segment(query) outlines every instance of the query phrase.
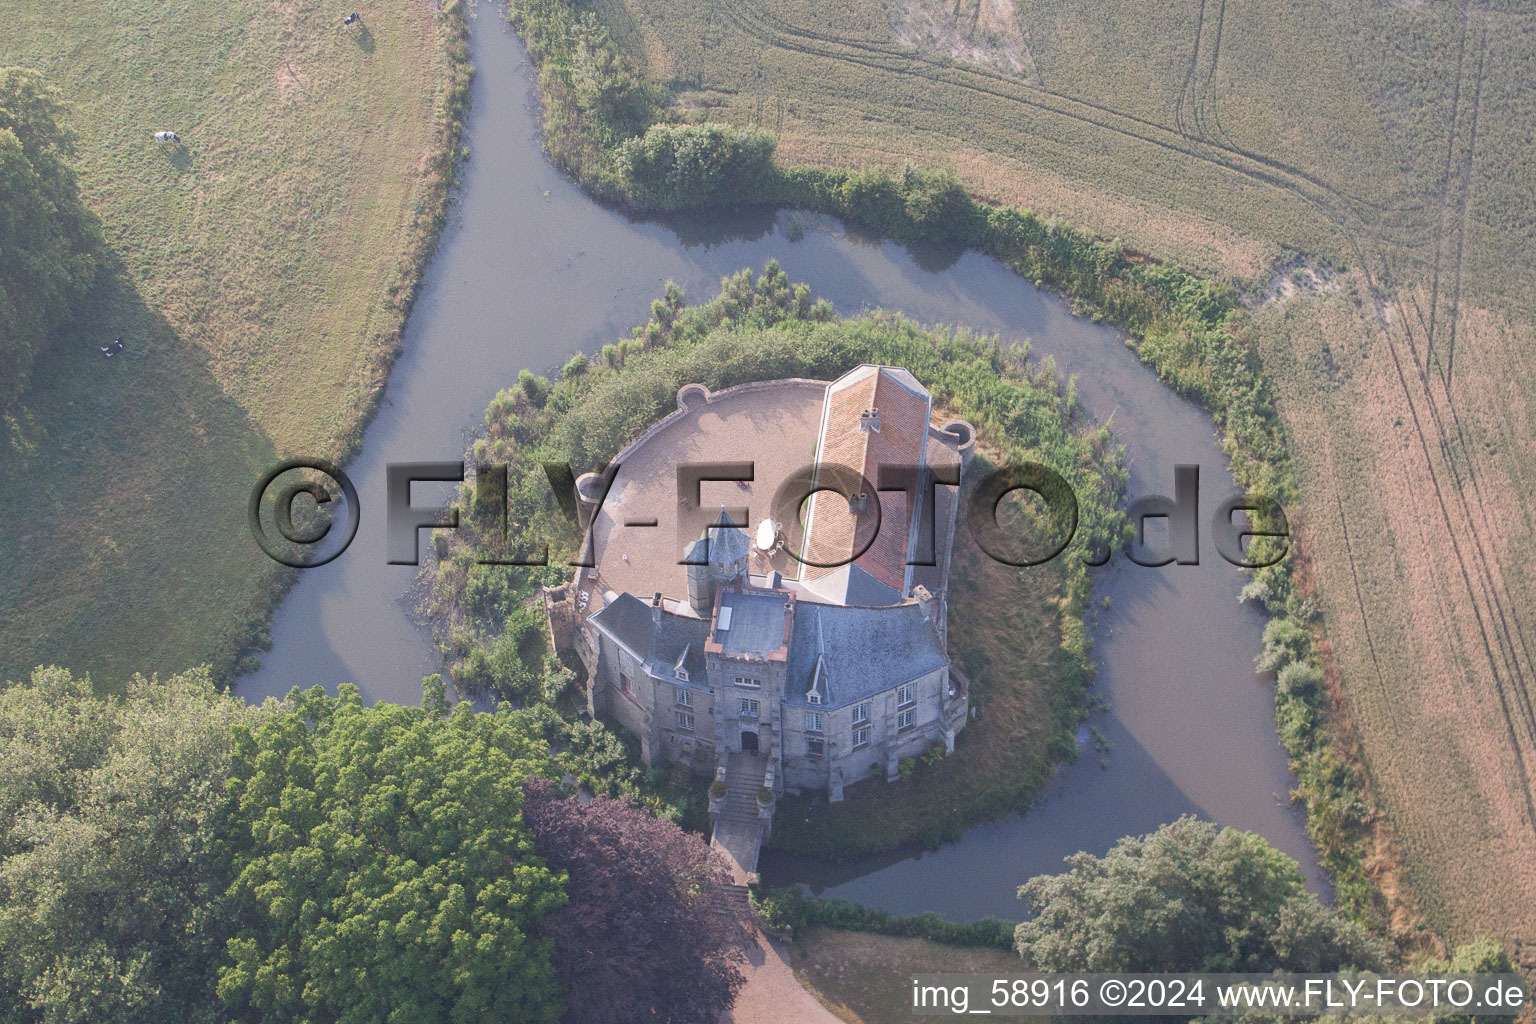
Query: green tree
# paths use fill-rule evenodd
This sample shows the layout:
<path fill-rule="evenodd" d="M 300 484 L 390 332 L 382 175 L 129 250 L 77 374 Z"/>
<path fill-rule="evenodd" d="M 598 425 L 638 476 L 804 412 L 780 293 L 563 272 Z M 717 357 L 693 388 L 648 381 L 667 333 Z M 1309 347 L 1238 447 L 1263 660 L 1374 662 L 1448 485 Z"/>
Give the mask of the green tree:
<path fill-rule="evenodd" d="M 1325 908 L 1306 890 L 1297 863 L 1256 835 L 1184 817 L 1147 836 L 1122 838 L 1103 859 L 1081 852 L 1068 859 L 1069 872 L 1033 878 L 1019 889 L 1035 916 L 1017 927 L 1015 938 L 1020 955 L 1042 971 L 1212 971 L 1259 972 L 1277 969 L 1327 973 L 1341 968 L 1380 969 L 1385 955 L 1361 928 Z"/>
<path fill-rule="evenodd" d="M 124 697 L 96 697 L 88 679 L 51 667 L 0 693 L 0 1020 L 11 1022 L 187 1022 L 216 1020 L 215 969 L 225 941 L 230 866 L 220 841 L 227 802 L 223 787 L 232 770 L 233 726 L 252 724 L 269 713 L 213 688 L 206 668 L 166 680 L 135 678 Z"/>
<path fill-rule="evenodd" d="M 773 174 L 773 138 L 762 129 L 712 124 L 652 124 L 643 135 L 625 139 L 614 151 L 615 165 L 629 201 L 639 209 L 664 211 L 705 204 L 762 200 L 762 191 Z"/>
<path fill-rule="evenodd" d="M 75 178 L 66 161 L 70 154 L 69 138 L 61 125 L 62 106 L 56 96 L 35 73 L 19 68 L 0 68 L 0 410 L 12 402 L 23 388 L 35 362 L 56 329 L 94 280 L 102 234 L 97 220 L 81 203 Z"/>
<path fill-rule="evenodd" d="M 545 917 L 540 930 L 554 942 L 554 962 L 567 991 L 564 1024 L 644 1024 L 662 1020 L 678 1024 L 714 1024 L 729 1010 L 743 981 L 740 969 L 750 939 L 735 918 L 712 912 L 709 900 L 730 881 L 729 871 L 701 835 L 686 832 L 629 801 L 563 794 L 547 781 L 529 786 L 525 815 L 540 854 L 566 875 L 569 903 Z"/>
<path fill-rule="evenodd" d="M 1490 974 L 1513 973 L 1516 969 L 1507 952 L 1498 941 L 1485 936 L 1457 947 L 1448 960 L 1430 959 L 1423 964 L 1421 971 L 1432 974 Z M 1481 1015 L 1476 1017 L 1456 1014 L 1435 1014 L 1427 1018 L 1428 1024 L 1488 1024 L 1516 1019 L 1514 1015 L 1503 1016 Z"/>
<path fill-rule="evenodd" d="M 364 706 L 355 686 L 344 686 L 336 699 L 317 688 L 291 696 L 291 710 L 253 729 L 236 729 L 236 776 L 229 787 L 237 808 L 233 840 L 238 876 L 231 890 L 242 916 L 217 988 L 238 1019 L 252 1021 L 410 1022 L 510 1020 L 554 1023 L 562 1006 L 548 941 L 534 937 L 539 920 L 564 902 L 560 881 L 538 858 L 522 820 L 523 782 L 552 770 L 547 743 L 530 717 L 510 710 L 476 715 L 465 703 L 447 711 L 439 685 L 429 686 L 427 707 Z"/>

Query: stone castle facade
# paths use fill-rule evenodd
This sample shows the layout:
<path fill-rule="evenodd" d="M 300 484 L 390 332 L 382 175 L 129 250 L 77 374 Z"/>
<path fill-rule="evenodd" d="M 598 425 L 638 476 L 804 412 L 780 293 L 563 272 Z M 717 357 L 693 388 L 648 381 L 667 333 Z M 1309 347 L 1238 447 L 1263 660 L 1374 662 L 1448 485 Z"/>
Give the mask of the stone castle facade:
<path fill-rule="evenodd" d="M 696 384 L 682 389 L 678 410 L 614 460 L 621 467 L 600 506 L 590 477 L 579 488 L 585 519 L 607 542 L 596 566 L 579 572 L 572 589 L 580 654 L 588 669 L 590 709 L 639 736 L 643 760 L 723 773 L 726 757 L 740 753 L 766 764 L 762 782 L 770 792 L 822 790 L 841 800 L 843 787 L 875 775 L 895 779 L 900 761 L 941 745 L 949 753 L 968 718 L 968 686 L 947 653 L 947 583 L 961 477 L 974 451 L 974 430 L 962 421 L 934 424 L 931 394 L 904 368 L 865 365 L 832 382 L 777 381 L 710 394 Z M 747 508 L 722 509 L 668 559 L 652 541 L 641 558 L 612 548 L 630 543 L 621 528 L 645 511 L 644 479 L 625 480 L 627 468 L 651 459 L 653 474 L 665 474 L 668 445 L 691 457 L 714 451 L 699 438 L 732 423 L 759 436 L 721 431 L 722 443 L 755 452 L 753 480 L 733 485 L 749 500 Z M 767 494 L 794 469 L 771 453 L 813 450 L 813 478 L 879 481 L 877 493 L 818 491 L 808 501 L 802 538 L 792 541 L 755 493 Z"/>

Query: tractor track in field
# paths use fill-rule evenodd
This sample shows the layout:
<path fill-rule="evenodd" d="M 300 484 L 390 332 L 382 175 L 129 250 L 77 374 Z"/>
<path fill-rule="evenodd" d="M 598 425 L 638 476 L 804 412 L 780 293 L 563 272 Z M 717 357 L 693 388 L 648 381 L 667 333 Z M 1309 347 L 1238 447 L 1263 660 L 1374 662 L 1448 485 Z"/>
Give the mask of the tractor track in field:
<path fill-rule="evenodd" d="M 1453 378 L 1455 349 L 1459 322 L 1466 223 L 1469 213 L 1471 182 L 1476 143 L 1487 47 L 1487 28 L 1484 24 L 1480 35 L 1478 61 L 1465 157 L 1462 164 L 1458 214 L 1456 222 L 1455 265 L 1451 299 L 1448 315 L 1449 329 L 1446 364 L 1443 376 L 1448 398 Z"/>
<path fill-rule="evenodd" d="M 1522 731 L 1536 743 L 1536 710 L 1531 701 L 1526 669 L 1520 666 L 1519 653 L 1526 653 L 1526 665 L 1532 665 L 1522 628 L 1511 628 L 1476 520 L 1472 516 L 1465 485 L 1456 469 L 1428 372 L 1418 362 L 1411 330 L 1404 322 L 1403 332 L 1422 392 L 1417 402 L 1391 322 L 1381 311 L 1390 296 L 1378 283 L 1356 241 L 1362 269 L 1377 306 L 1377 319 L 1412 425 L 1460 577 L 1472 611 L 1485 660 L 1491 674 L 1522 791 L 1527 826 L 1536 835 L 1536 798 L 1532 789 L 1531 772 L 1521 735 Z M 1422 402 L 1436 437 L 1433 447 L 1439 448 L 1471 540 L 1464 552 L 1440 473 L 1436 472 L 1429 433 L 1418 410 Z M 1486 523 L 1486 509 L 1474 474 L 1468 473 Z M 1464 437 L 1455 409 L 1446 401 L 1458 435 Z"/>
<path fill-rule="evenodd" d="M 1457 465 L 1452 438 L 1463 453 L 1470 453 L 1467 434 L 1451 393 L 1449 368 L 1451 344 L 1447 343 L 1447 368 L 1441 369 L 1434 359 L 1434 333 L 1440 318 L 1440 289 L 1457 137 L 1466 137 L 1461 156 L 1452 307 L 1459 306 L 1465 220 L 1470 200 L 1471 175 L 1486 56 L 1486 25 L 1479 36 L 1477 64 L 1471 88 L 1473 98 L 1464 116 L 1461 101 L 1468 62 L 1465 53 L 1473 10 L 1469 0 L 1462 5 L 1463 29 L 1452 101 L 1452 117 L 1447 134 L 1447 156 L 1441 182 L 1440 217 L 1436 229 L 1429 316 L 1412 300 L 1425 334 L 1423 360 L 1405 307 L 1400 330 L 1420 391 L 1417 401 L 1400 357 L 1393 324 L 1382 312 L 1395 298 L 1371 270 L 1371 256 L 1357 237 L 1352 239 L 1377 310 L 1377 320 L 1408 409 L 1440 513 L 1476 623 L 1487 666 L 1492 678 L 1523 793 L 1528 827 L 1536 834 L 1536 805 L 1521 731 L 1536 745 L 1536 708 L 1530 693 L 1529 675 L 1536 671 L 1523 625 L 1506 606 L 1516 604 L 1505 585 L 1501 596 L 1502 567 L 1484 542 L 1491 518 L 1473 459 L 1465 458 L 1465 480 Z M 1440 475 L 1435 469 L 1431 448 L 1438 449 L 1469 538 L 1464 554 Z M 1434 433 L 1433 443 L 1418 411 L 1422 403 Z M 1438 378 L 1444 407 L 1442 412 L 1434 383 Z M 1390 275 L 1385 257 L 1377 257 Z"/>
<path fill-rule="evenodd" d="M 812 56 L 963 89 L 1072 120 L 1149 145 L 1192 158 L 1292 194 L 1317 208 L 1332 225 L 1351 231 L 1370 231 L 1370 226 L 1356 210 L 1365 208 L 1379 214 L 1413 215 L 1426 211 L 1422 203 L 1410 202 L 1394 206 L 1344 192 L 1315 175 L 1275 159 L 1223 143 L 1203 140 L 1194 144 L 1211 152 L 1199 152 L 1189 147 L 1192 139 L 1157 122 L 1046 88 L 1037 88 L 990 69 L 934 58 L 895 44 L 836 38 L 799 28 L 752 10 L 738 0 L 722 0 L 718 7 L 741 32 L 768 45 Z M 1397 242 L 1402 242 L 1377 231 L 1378 236 Z"/>
<path fill-rule="evenodd" d="M 1209 96 L 1208 103 L 1215 126 L 1215 135 L 1228 145 L 1232 144 L 1220 122 L 1220 108 L 1215 83 L 1215 77 L 1218 67 L 1224 30 L 1227 0 L 1219 0 L 1215 40 L 1213 44 L 1209 70 L 1203 87 Z"/>
<path fill-rule="evenodd" d="M 1214 39 L 1210 44 L 1205 44 L 1209 0 L 1200 0 L 1191 54 L 1174 112 L 1174 124 L 1176 132 L 1190 139 L 1209 142 L 1218 139 L 1225 147 L 1234 148 L 1220 125 L 1219 112 L 1214 89 L 1214 80 L 1220 57 L 1220 50 L 1226 10 L 1226 0 L 1215 0 L 1216 8 Z M 1208 55 L 1203 76 L 1201 58 L 1203 46 Z M 1206 124 L 1207 110 L 1215 126 L 1214 134 Z M 1188 124 L 1185 115 L 1186 106 L 1188 110 Z"/>
<path fill-rule="evenodd" d="M 1501 599 L 1498 582 L 1505 578 L 1499 560 L 1485 549 L 1482 534 L 1489 531 L 1491 516 L 1477 473 L 1466 431 L 1452 396 L 1452 366 L 1461 292 L 1461 274 L 1476 141 L 1487 50 L 1486 25 L 1481 27 L 1477 47 L 1477 64 L 1472 83 L 1472 99 L 1465 117 L 1468 126 L 1463 130 L 1460 99 L 1465 68 L 1465 44 L 1470 29 L 1471 5 L 1463 4 L 1462 48 L 1453 95 L 1453 119 L 1448 131 L 1447 162 L 1442 178 L 1442 214 L 1449 210 L 1455 138 L 1460 134 L 1466 139 L 1460 161 L 1454 251 L 1454 275 L 1447 316 L 1450 334 L 1443 368 L 1433 360 L 1434 333 L 1438 320 L 1438 262 L 1444 249 L 1445 225 L 1443 219 L 1436 237 L 1436 277 L 1431 293 L 1431 313 L 1426 321 L 1415 297 L 1414 304 L 1427 336 L 1423 363 L 1420 367 L 1417 342 L 1406 319 L 1403 328 L 1427 406 L 1434 421 L 1441 455 L 1456 491 L 1474 543 L 1482 581 L 1487 590 L 1490 614 L 1497 617 L 1501 653 L 1513 674 L 1513 697 L 1527 731 L 1536 744 L 1536 711 L 1526 674 L 1536 669 L 1528 639 L 1519 617 L 1505 606 L 1519 607 L 1506 585 Z M 1431 371 L 1432 366 L 1442 385 L 1444 406 L 1454 440 L 1436 404 Z M 1464 455 L 1466 482 L 1458 470 L 1452 440 Z M 1472 514 L 1474 503 L 1482 524 L 1482 532 Z M 1466 496 L 1466 483 L 1472 486 L 1472 500 Z M 1526 668 L 1520 668 L 1522 654 Z"/>
<path fill-rule="evenodd" d="M 1461 27 L 1451 99 L 1444 160 L 1438 184 L 1439 198 L 1434 237 L 1434 252 L 1431 274 L 1429 319 L 1425 325 L 1428 336 L 1428 358 L 1433 356 L 1441 274 L 1446 233 L 1446 219 L 1448 214 L 1450 181 L 1454 163 L 1460 113 L 1460 99 L 1465 67 L 1467 37 L 1470 26 L 1470 0 L 1463 0 L 1461 7 Z"/>
<path fill-rule="evenodd" d="M 1207 0 L 1200 0 L 1196 18 L 1195 29 L 1191 52 L 1174 110 L 1174 127 L 1181 135 L 1190 136 L 1195 135 L 1184 122 L 1184 110 L 1187 103 L 1193 115 L 1196 110 L 1195 80 L 1199 65 L 1200 48 L 1204 29 L 1204 23 Z"/>
<path fill-rule="evenodd" d="M 1345 555 L 1350 567 L 1356 602 L 1369 655 L 1379 690 L 1382 696 L 1382 702 L 1393 722 L 1394 727 L 1399 726 L 1394 702 L 1391 700 L 1374 642 L 1369 623 L 1369 618 L 1360 583 L 1340 490 L 1332 470 L 1332 454 L 1329 450 L 1327 463 L 1345 550 Z"/>

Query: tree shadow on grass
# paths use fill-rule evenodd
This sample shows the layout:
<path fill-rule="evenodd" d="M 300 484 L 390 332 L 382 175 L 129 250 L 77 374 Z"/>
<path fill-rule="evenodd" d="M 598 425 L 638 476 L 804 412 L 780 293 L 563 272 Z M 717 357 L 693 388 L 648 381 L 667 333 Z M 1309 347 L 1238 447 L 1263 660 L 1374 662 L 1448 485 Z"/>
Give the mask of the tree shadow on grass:
<path fill-rule="evenodd" d="M 172 673 L 208 661 L 225 667 L 269 609 L 284 577 L 260 552 L 246 530 L 245 509 L 250 487 L 276 460 L 273 444 L 213 376 L 204 350 L 180 337 L 144 302 L 117 253 L 106 254 L 92 292 L 76 307 L 74 319 L 39 360 L 0 455 L 0 610 L 0 680 L 17 678 L 38 664 L 55 663 L 92 673 L 101 689 L 118 689 L 134 671 Z M 121 355 L 107 359 L 99 349 L 120 336 L 126 345 Z"/>

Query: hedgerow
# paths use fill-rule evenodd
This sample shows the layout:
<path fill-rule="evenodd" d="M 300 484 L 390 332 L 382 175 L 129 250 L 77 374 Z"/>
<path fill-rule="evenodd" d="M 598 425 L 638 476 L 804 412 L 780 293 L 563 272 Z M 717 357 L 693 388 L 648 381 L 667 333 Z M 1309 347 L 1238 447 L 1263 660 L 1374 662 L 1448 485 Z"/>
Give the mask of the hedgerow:
<path fill-rule="evenodd" d="M 766 928 L 781 932 L 788 928 L 797 933 L 816 926 L 901 937 L 918 938 L 947 945 L 993 947 L 1014 952 L 1014 923 L 991 917 L 972 922 L 953 923 L 932 912 L 907 916 L 896 916 L 846 900 L 821 898 L 804 894 L 797 886 L 774 889 L 752 889 L 751 905 Z"/>

